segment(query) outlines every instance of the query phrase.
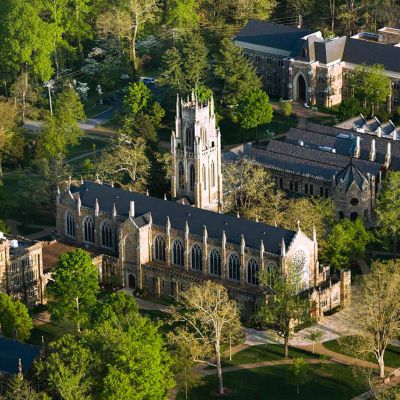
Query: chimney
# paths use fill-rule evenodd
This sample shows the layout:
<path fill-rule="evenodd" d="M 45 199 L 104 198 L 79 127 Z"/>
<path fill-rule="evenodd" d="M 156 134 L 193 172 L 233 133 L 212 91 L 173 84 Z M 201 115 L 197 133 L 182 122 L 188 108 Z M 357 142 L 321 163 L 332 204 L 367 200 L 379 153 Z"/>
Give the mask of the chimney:
<path fill-rule="evenodd" d="M 376 156 L 375 139 L 372 139 L 371 144 L 371 148 L 369 156 L 369 160 L 371 161 L 375 161 Z"/>
<path fill-rule="evenodd" d="M 356 146 L 354 150 L 354 156 L 355 158 L 359 158 L 360 156 L 360 150 L 361 152 L 360 143 L 360 138 L 358 135 L 356 138 Z"/>
<path fill-rule="evenodd" d="M 134 218 L 135 216 L 135 205 L 134 201 L 130 201 L 129 216 L 129 217 Z"/>
<path fill-rule="evenodd" d="M 389 168 L 391 161 L 391 144 L 389 141 L 387 144 L 387 150 L 386 152 L 384 166 L 387 168 Z"/>

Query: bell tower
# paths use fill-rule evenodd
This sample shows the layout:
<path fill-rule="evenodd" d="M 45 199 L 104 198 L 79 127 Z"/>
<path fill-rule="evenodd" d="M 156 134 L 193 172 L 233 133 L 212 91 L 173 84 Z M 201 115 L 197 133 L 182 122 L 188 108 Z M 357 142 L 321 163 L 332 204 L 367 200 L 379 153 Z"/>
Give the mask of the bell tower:
<path fill-rule="evenodd" d="M 221 140 L 219 128 L 216 128 L 216 122 L 213 97 L 206 103 L 200 101 L 192 91 L 191 98 L 185 101 L 177 96 L 176 109 L 176 125 L 171 137 L 171 151 L 173 159 L 173 172 L 171 180 L 171 191 L 174 199 L 192 204 L 196 207 L 216 211 L 222 211 L 222 185 L 221 162 Z"/>

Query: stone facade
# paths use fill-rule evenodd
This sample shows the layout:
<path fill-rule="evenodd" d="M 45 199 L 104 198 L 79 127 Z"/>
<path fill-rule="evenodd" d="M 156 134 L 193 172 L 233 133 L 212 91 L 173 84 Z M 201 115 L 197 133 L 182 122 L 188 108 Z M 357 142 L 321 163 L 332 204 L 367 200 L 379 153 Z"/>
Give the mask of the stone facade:
<path fill-rule="evenodd" d="M 193 93 L 191 100 L 183 101 L 177 97 L 176 110 L 176 127 L 171 136 L 171 149 L 173 160 L 173 173 L 171 181 L 171 190 L 173 199 L 181 199 L 201 208 L 217 211 L 222 210 L 222 185 L 221 162 L 221 140 L 219 128 L 216 128 L 216 123 L 213 98 L 206 104 L 201 103 Z"/>
<path fill-rule="evenodd" d="M 364 63 L 368 65 L 379 64 L 384 64 L 386 70 L 385 74 L 389 77 L 392 83 L 392 92 L 387 101 L 387 106 L 389 111 L 397 109 L 400 104 L 400 69 L 396 67 L 392 68 L 390 58 L 386 64 L 388 53 L 383 47 L 391 46 L 394 54 L 388 57 L 394 59 L 399 57 L 400 52 L 396 45 L 400 44 L 400 29 L 384 28 L 380 30 L 378 34 L 360 33 L 350 38 L 342 37 L 324 41 L 320 32 L 308 32 L 304 30 L 298 29 L 297 40 L 293 41 L 293 35 L 296 35 L 296 29 L 262 21 L 250 21 L 235 39 L 236 44 L 243 49 L 243 55 L 254 64 L 263 83 L 266 92 L 272 96 L 304 103 L 309 106 L 318 105 L 328 107 L 341 103 L 342 99 L 352 94 L 352 89 L 348 83 L 348 79 L 357 67 Z M 351 54 L 365 52 L 365 60 L 361 62 Z M 280 32 L 282 37 L 287 36 L 287 42 L 277 39 L 278 34 L 273 31 Z M 374 57 L 369 53 L 378 53 L 377 49 L 382 51 L 382 57 L 378 54 Z M 292 47 L 286 45 L 291 41 L 293 42 Z M 379 43 L 379 48 L 373 47 Z"/>
<path fill-rule="evenodd" d="M 1 233 L 0 242 L 0 292 L 6 293 L 12 296 L 15 300 L 19 300 L 23 302 L 28 306 L 34 306 L 38 304 L 43 304 L 45 300 L 44 290 L 45 286 L 43 272 L 42 247 L 41 242 L 37 242 L 20 237 L 9 235 L 5 236 Z"/>

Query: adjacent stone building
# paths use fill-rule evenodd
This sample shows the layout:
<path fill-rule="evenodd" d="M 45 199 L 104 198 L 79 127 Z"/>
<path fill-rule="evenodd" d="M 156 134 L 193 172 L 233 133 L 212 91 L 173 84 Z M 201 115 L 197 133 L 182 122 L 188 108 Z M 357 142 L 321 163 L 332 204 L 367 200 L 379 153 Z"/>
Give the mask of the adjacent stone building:
<path fill-rule="evenodd" d="M 315 32 L 265 21 L 250 20 L 235 38 L 235 43 L 242 48 L 245 56 L 254 63 L 262 79 L 266 91 L 273 96 L 303 102 L 310 106 L 316 104 L 329 107 L 340 103 L 345 96 L 351 94 L 352 89 L 348 84 L 348 79 L 357 67 L 363 64 L 367 65 L 382 64 L 385 69 L 385 73 L 390 79 L 392 83 L 392 93 L 387 100 L 387 105 L 389 112 L 399 106 L 400 92 L 400 30 L 392 28 L 383 28 L 376 34 L 363 32 L 351 37 L 338 37 L 330 39 L 324 39 L 319 31 Z"/>
<path fill-rule="evenodd" d="M 44 290 L 45 286 L 43 272 L 42 247 L 42 243 L 22 237 L 11 235 L 5 235 L 0 232 L 0 292 L 6 293 L 12 296 L 15 300 L 19 300 L 30 306 L 44 303 Z"/>
<path fill-rule="evenodd" d="M 395 140 L 391 137 L 321 125 L 308 123 L 306 129 L 291 128 L 287 134 L 284 140 L 272 140 L 264 143 L 241 145 L 224 154 L 224 159 L 227 161 L 246 156 L 260 164 L 270 171 L 275 180 L 276 186 L 294 196 L 316 196 L 330 198 L 334 200 L 339 218 L 349 218 L 353 220 L 359 217 L 368 225 L 373 225 L 375 221 L 374 210 L 382 182 L 388 169 L 395 170 L 400 170 L 400 142 Z"/>

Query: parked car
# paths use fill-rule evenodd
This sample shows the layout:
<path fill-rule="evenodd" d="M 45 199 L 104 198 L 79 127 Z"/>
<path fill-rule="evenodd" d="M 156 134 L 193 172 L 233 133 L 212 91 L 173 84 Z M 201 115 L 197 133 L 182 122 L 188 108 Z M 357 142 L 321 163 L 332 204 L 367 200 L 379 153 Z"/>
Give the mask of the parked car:
<path fill-rule="evenodd" d="M 156 83 L 156 79 L 152 77 L 139 77 L 140 82 L 141 81 L 146 85 L 152 85 Z"/>

